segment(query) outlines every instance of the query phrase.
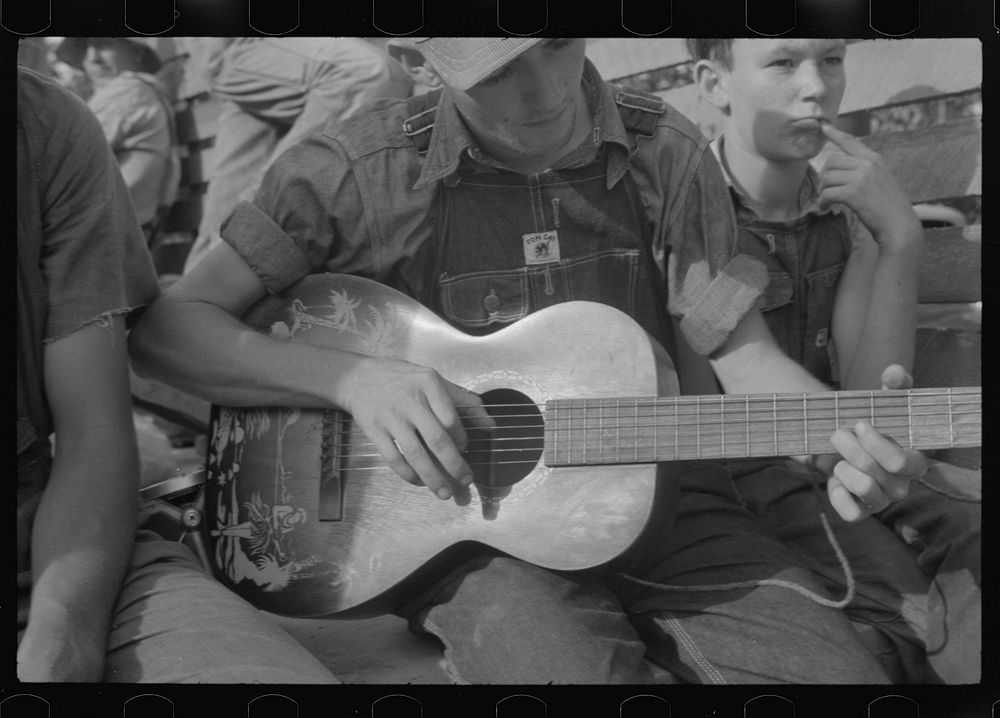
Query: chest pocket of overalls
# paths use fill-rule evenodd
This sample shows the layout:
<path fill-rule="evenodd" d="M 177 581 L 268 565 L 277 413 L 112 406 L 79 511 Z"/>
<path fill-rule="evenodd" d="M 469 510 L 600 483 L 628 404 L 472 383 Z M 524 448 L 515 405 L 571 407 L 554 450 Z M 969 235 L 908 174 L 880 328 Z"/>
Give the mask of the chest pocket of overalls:
<path fill-rule="evenodd" d="M 485 329 L 493 330 L 521 319 L 533 311 L 559 302 L 584 299 L 606 303 L 630 314 L 634 311 L 636 282 L 639 266 L 639 251 L 630 249 L 610 249 L 587 256 L 554 262 L 540 267 L 523 267 L 518 269 L 469 273 L 456 276 L 444 275 L 439 280 L 443 313 L 452 324 L 472 331 Z M 615 282 L 609 282 L 607 277 L 615 277 Z M 602 288 L 598 298 L 595 288 Z"/>
<path fill-rule="evenodd" d="M 642 235 L 634 188 L 628 175 L 608 192 L 603 161 L 584 168 L 543 173 L 529 177 L 505 173 L 464 173 L 456 186 L 444 189 L 438 227 L 438 288 L 441 314 L 453 325 L 469 333 L 482 334 L 493 332 L 535 311 L 564 301 L 587 300 L 606 303 L 643 321 L 637 296 L 647 280 L 642 260 Z"/>

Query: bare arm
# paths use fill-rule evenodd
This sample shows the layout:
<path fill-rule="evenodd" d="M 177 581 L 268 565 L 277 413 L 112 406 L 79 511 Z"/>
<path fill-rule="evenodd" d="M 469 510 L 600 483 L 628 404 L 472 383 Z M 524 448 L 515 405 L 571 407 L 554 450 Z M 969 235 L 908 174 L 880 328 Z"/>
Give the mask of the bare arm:
<path fill-rule="evenodd" d="M 827 483 L 827 491 L 832 505 L 845 520 L 856 521 L 907 495 L 910 478 L 926 472 L 926 459 L 919 452 L 903 449 L 880 434 L 866 422 L 859 422 L 852 427 L 838 429 L 831 437 L 831 451 L 840 454 L 840 460 L 832 459 L 832 474 Z M 758 310 L 750 310 L 723 346 L 709 358 L 725 393 L 816 392 L 828 389 L 807 371 L 784 354 L 772 338 L 763 317 Z"/>
<path fill-rule="evenodd" d="M 824 124 L 824 133 L 845 153 L 831 156 L 821 174 L 820 203 L 840 202 L 853 209 L 870 236 L 863 230 L 858 233 L 847 267 L 838 288 L 833 317 L 833 332 L 840 368 L 841 387 L 846 388 L 880 388 L 883 369 L 892 364 L 913 368 L 918 279 L 923 237 L 919 220 L 898 184 L 879 156 L 849 135 Z"/>
<path fill-rule="evenodd" d="M 149 307 L 131 334 L 130 348 L 138 370 L 218 404 L 234 406 L 293 406 L 307 408 L 338 407 L 351 413 L 391 467 L 407 481 L 424 484 L 442 498 L 450 498 L 453 482 L 469 484 L 473 474 L 460 454 L 467 440 L 461 417 L 482 425 L 493 425 L 477 397 L 427 369 L 387 358 L 374 358 L 333 349 L 273 339 L 250 328 L 237 319 L 267 291 L 258 276 L 229 245 L 223 242 Z"/>
<path fill-rule="evenodd" d="M 18 676 L 25 681 L 98 681 L 102 678 L 110 615 L 132 550 L 136 522 L 139 467 L 131 409 L 123 318 L 115 317 L 109 329 L 93 323 L 45 346 L 44 377 L 56 433 L 55 456 L 49 481 L 36 514 L 32 536 L 32 570 L 34 581 L 28 625 L 18 651 Z"/>

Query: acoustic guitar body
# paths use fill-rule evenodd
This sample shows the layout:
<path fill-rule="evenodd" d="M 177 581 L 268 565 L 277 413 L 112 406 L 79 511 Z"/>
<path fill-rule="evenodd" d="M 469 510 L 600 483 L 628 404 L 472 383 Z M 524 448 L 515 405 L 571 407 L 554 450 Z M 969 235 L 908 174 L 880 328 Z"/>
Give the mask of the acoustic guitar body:
<path fill-rule="evenodd" d="M 218 578 L 261 609 L 292 616 L 360 615 L 386 611 L 446 572 L 458 561 L 486 547 L 553 570 L 576 570 L 606 565 L 632 546 L 651 522 L 669 521 L 677 483 L 659 475 L 656 463 L 550 468 L 542 463 L 546 401 L 562 398 L 675 395 L 678 383 L 668 356 L 635 322 L 613 308 L 589 302 L 570 302 L 539 311 L 491 335 L 476 338 L 458 331 L 412 299 L 381 284 L 351 276 L 327 274 L 307 277 L 284 293 L 261 301 L 244 317 L 250 325 L 271 336 L 375 356 L 391 357 L 434 368 L 445 378 L 484 397 L 499 426 L 493 433 L 471 431 L 466 457 L 476 474 L 474 486 L 449 500 L 437 499 L 428 489 L 405 482 L 390 469 L 346 414 L 338 411 L 213 407 L 206 475 L 206 538 Z"/>

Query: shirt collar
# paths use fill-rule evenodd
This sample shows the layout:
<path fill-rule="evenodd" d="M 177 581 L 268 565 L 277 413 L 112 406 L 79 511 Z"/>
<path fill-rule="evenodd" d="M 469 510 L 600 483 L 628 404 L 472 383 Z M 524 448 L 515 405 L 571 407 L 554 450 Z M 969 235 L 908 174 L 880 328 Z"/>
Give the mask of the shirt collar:
<path fill-rule="evenodd" d="M 482 165 L 496 167 L 500 166 L 482 152 L 460 116 L 451 90 L 446 87 L 443 91 L 437 105 L 431 137 L 421 171 L 413 189 L 420 189 L 438 181 L 449 182 L 465 156 Z M 613 94 L 590 61 L 585 59 L 583 75 L 584 94 L 592 115 L 593 127 L 591 142 L 571 151 L 558 166 L 574 165 L 592 161 L 604 142 L 620 145 L 624 152 L 608 152 L 608 187 L 612 187 L 628 169 L 627 155 L 629 146 L 627 134 L 616 106 Z"/>
<path fill-rule="evenodd" d="M 807 172 L 799 192 L 799 205 L 802 209 L 800 216 L 805 216 L 810 214 L 823 215 L 831 212 L 836 213 L 840 211 L 839 205 L 833 205 L 825 210 L 821 209 L 818 204 L 818 192 L 819 176 L 814 166 L 810 163 L 807 168 Z M 731 175 L 724 154 L 724 137 L 721 135 L 710 143 L 710 145 L 721 169 L 726 182 L 732 194 L 740 204 L 741 209 L 756 216 L 748 197 L 734 180 Z"/>

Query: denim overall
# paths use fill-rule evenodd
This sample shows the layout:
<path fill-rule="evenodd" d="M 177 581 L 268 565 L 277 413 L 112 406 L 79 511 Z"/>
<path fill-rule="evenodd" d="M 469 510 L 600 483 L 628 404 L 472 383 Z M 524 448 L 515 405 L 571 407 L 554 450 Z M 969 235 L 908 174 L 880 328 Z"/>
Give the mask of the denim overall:
<path fill-rule="evenodd" d="M 673 334 L 666 313 L 666 292 L 658 284 L 643 209 L 634 181 L 628 173 L 609 190 L 603 153 L 584 166 L 548 170 L 528 176 L 499 170 L 480 163 L 473 149 L 471 162 L 462 162 L 456 174 L 446 180 L 437 197 L 435 240 L 423 265 L 432 273 L 423 284 L 427 296 L 418 298 L 457 328 L 474 335 L 489 334 L 533 312 L 568 300 L 600 301 L 627 313 L 672 354 Z M 629 136 L 653 134 L 664 105 L 655 98 L 620 92 L 619 108 Z M 427 150 L 430 132 L 437 92 L 410 99 L 412 115 L 404 126 L 420 153 Z"/>
<path fill-rule="evenodd" d="M 791 222 L 772 222 L 758 219 L 752 210 L 737 203 L 738 245 L 741 252 L 752 255 L 764 263 L 768 270 L 769 280 L 765 293 L 764 317 L 778 345 L 789 355 L 824 383 L 833 384 L 838 381 L 831 334 L 832 315 L 837 284 L 846 264 L 851 248 L 850 231 L 844 214 L 831 212 L 821 213 L 811 212 Z"/>

